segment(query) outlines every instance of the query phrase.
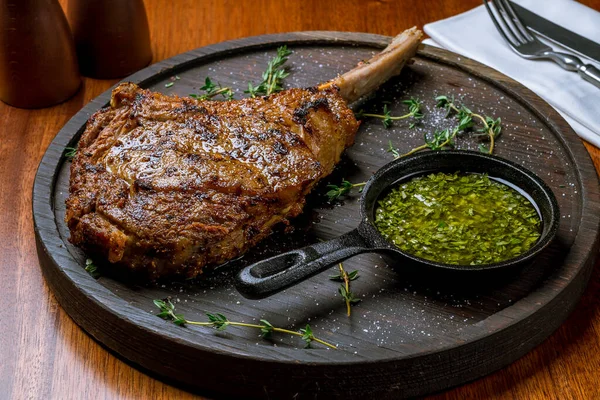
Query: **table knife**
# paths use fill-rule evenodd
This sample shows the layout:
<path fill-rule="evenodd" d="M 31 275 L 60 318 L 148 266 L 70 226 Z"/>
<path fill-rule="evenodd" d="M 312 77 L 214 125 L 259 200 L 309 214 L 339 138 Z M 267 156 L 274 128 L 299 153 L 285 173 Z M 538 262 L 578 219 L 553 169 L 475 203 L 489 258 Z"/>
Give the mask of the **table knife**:
<path fill-rule="evenodd" d="M 570 50 L 582 56 L 587 57 L 595 61 L 600 62 L 600 44 L 562 27 L 546 19 L 511 1 L 511 4 L 517 14 L 527 26 L 541 36 Z"/>

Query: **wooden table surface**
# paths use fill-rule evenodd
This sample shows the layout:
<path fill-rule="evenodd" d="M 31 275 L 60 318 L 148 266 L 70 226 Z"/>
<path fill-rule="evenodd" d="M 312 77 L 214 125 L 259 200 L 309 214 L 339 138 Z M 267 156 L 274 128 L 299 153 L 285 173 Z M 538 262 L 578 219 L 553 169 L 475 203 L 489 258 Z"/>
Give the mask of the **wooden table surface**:
<path fill-rule="evenodd" d="M 60 128 L 85 104 L 114 84 L 117 80 L 97 80 L 85 78 L 81 89 L 73 98 L 58 106 L 37 110 L 18 109 L 0 103 L 0 275 L 0 292 L 4 297 L 4 306 L 0 306 L 0 398 L 15 399 L 90 399 L 101 398 L 134 399 L 186 399 L 199 397 L 148 376 L 113 355 L 83 332 L 60 307 L 44 282 L 37 259 L 31 212 L 31 190 L 37 166 L 46 148 Z M 449 17 L 481 4 L 479 0 L 449 0 L 443 1 L 343 0 L 226 0 L 145 0 L 149 21 L 154 62 L 202 46 L 226 40 L 268 33 L 308 30 L 354 31 L 393 35 L 409 27 Z M 582 399 L 600 398 L 600 390 L 597 380 L 600 362 L 600 270 L 597 264 L 584 297 L 570 318 L 543 344 L 515 363 L 485 378 L 431 397 L 435 399 L 515 398 Z M 600 149 L 586 143 L 596 167 L 600 172 Z M 600 0 L 583 0 L 584 4 L 600 11 Z"/>

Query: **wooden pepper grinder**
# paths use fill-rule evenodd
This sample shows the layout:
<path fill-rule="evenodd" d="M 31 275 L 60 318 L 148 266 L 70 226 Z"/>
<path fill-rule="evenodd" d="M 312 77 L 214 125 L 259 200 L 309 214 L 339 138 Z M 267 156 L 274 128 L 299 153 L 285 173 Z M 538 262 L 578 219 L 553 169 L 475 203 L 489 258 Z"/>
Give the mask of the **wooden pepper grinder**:
<path fill-rule="evenodd" d="M 57 0 L 0 0 L 0 100 L 12 106 L 24 108 L 38 108 L 45 107 L 65 101 L 77 91 L 81 83 L 73 41 L 66 18 Z"/>
<path fill-rule="evenodd" d="M 149 64 L 152 57 L 148 23 L 144 5 L 142 0 L 70 0 L 68 4 L 68 17 L 73 31 L 81 74 L 96 78 L 116 78 L 126 76 Z"/>

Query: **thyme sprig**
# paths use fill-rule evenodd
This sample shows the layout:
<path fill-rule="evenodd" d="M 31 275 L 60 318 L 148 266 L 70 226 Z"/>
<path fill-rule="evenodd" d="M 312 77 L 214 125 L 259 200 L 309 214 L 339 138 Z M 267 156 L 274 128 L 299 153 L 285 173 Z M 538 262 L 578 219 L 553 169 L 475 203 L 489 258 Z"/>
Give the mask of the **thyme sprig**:
<path fill-rule="evenodd" d="M 156 299 L 152 302 L 159 308 L 160 312 L 157 316 L 163 319 L 170 321 L 179 326 L 191 325 L 211 327 L 219 331 L 224 331 L 230 326 L 235 326 L 259 329 L 263 338 L 270 338 L 274 332 L 284 333 L 301 337 L 306 343 L 307 348 L 311 346 L 312 342 L 316 342 L 333 349 L 337 349 L 337 347 L 329 343 L 314 336 L 311 327 L 307 324 L 305 328 L 295 331 L 285 329 L 276 327 L 264 319 L 260 320 L 261 324 L 253 324 L 231 321 L 221 313 L 207 313 L 208 322 L 203 322 L 191 321 L 186 319 L 183 314 L 177 314 L 175 311 L 175 306 L 168 297 L 165 299 Z"/>
<path fill-rule="evenodd" d="M 447 148 L 453 148 L 455 143 L 454 142 L 455 138 L 461 130 L 458 126 L 452 129 L 437 130 L 433 133 L 433 137 L 429 140 L 426 133 L 424 137 L 425 144 L 419 146 L 412 149 L 408 152 L 394 158 L 404 157 L 428 148 L 432 150 L 443 150 Z"/>
<path fill-rule="evenodd" d="M 329 203 L 339 199 L 340 197 L 345 196 L 350 193 L 350 191 L 354 188 L 360 187 L 362 192 L 362 188 L 367 182 L 362 182 L 354 184 L 344 179 L 343 179 L 340 185 L 336 185 L 332 184 L 327 185 L 327 188 L 330 189 L 326 194 L 329 199 Z"/>
<path fill-rule="evenodd" d="M 64 157 L 68 159 L 68 160 L 72 160 L 74 157 L 76 153 L 77 149 L 76 147 L 65 147 L 65 150 Z"/>
<path fill-rule="evenodd" d="M 402 103 L 408 105 L 408 113 L 400 116 L 392 116 L 387 104 L 384 103 L 383 114 L 366 113 L 362 110 L 356 114 L 356 118 L 360 118 L 367 117 L 377 118 L 381 119 L 383 124 L 385 128 L 392 127 L 393 121 L 400 120 L 412 117 L 415 121 L 410 124 L 408 128 L 413 128 L 424 116 L 421 110 L 422 104 L 418 99 L 412 97 L 407 100 L 403 100 Z"/>
<path fill-rule="evenodd" d="M 502 127 L 500 118 L 495 119 L 488 116 L 483 116 L 472 111 L 464 105 L 458 105 L 455 101 L 453 97 L 443 96 L 437 96 L 435 99 L 438 107 L 447 108 L 446 117 L 455 114 L 458 124 L 456 127 L 442 130 L 436 130 L 429 139 L 427 133 L 424 136 L 424 144 L 414 148 L 408 152 L 401 155 L 397 154 L 397 149 L 394 154 L 395 158 L 404 157 L 425 149 L 438 150 L 443 150 L 449 148 L 453 148 L 455 144 L 455 138 L 461 133 L 471 129 L 475 124 L 474 118 L 478 119 L 485 124 L 483 128 L 477 129 L 473 136 L 487 136 L 490 144 L 488 148 L 483 144 L 478 145 L 481 152 L 492 154 L 494 147 L 495 139 L 500 135 Z M 390 149 L 394 148 L 390 142 Z"/>
<path fill-rule="evenodd" d="M 342 282 L 338 290 L 340 294 L 344 300 L 346 304 L 347 310 L 347 316 L 351 316 L 351 305 L 359 303 L 362 300 L 353 296 L 355 295 L 350 291 L 350 282 L 357 279 L 359 276 L 357 270 L 353 271 L 349 273 L 343 268 L 343 263 L 339 263 L 338 267 L 340 272 L 338 275 L 330 276 L 330 280 L 338 281 Z"/>
<path fill-rule="evenodd" d="M 389 142 L 387 152 L 389 152 L 393 154 L 395 159 L 399 158 L 401 156 L 398 150 L 393 145 L 391 140 L 389 140 Z"/>
<path fill-rule="evenodd" d="M 288 61 L 288 56 L 292 54 L 292 51 L 287 48 L 287 46 L 282 46 L 277 49 L 277 53 L 275 57 L 269 61 L 267 68 L 262 75 L 262 81 L 255 87 L 252 82 L 248 82 L 248 90 L 244 91 L 244 93 L 248 93 L 252 97 L 263 96 L 267 96 L 273 93 L 281 91 L 283 89 L 282 84 L 283 79 L 287 77 L 290 73 L 284 68 L 284 64 Z"/>
<path fill-rule="evenodd" d="M 459 122 L 459 131 L 468 129 L 475 124 L 473 118 L 479 119 L 484 126 L 484 128 L 478 129 L 479 134 L 474 134 L 474 136 L 487 136 L 489 141 L 489 148 L 482 144 L 481 143 L 478 150 L 492 154 L 494 149 L 495 140 L 501 133 L 501 119 L 496 117 L 496 119 L 473 112 L 463 104 L 461 105 L 456 103 L 453 96 L 450 97 L 443 95 L 435 97 L 437 107 L 441 107 L 447 109 L 446 117 L 454 113 Z"/>
<path fill-rule="evenodd" d="M 203 85 L 199 90 L 207 92 L 203 95 L 190 94 L 189 96 L 198 100 L 207 100 L 212 98 L 218 95 L 222 95 L 226 100 L 231 100 L 234 98 L 234 94 L 231 88 L 227 87 L 223 87 L 218 81 L 216 84 L 209 78 L 211 77 L 206 77 L 204 87 Z"/>

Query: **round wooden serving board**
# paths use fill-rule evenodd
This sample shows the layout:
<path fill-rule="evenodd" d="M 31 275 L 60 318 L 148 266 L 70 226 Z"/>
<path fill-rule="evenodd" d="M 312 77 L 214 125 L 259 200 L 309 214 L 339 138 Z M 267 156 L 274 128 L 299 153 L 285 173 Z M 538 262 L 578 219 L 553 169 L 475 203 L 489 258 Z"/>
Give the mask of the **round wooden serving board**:
<path fill-rule="evenodd" d="M 75 145 L 90 115 L 108 103 L 110 91 L 90 102 L 59 132 L 40 163 L 33 192 L 33 210 L 39 257 L 43 272 L 61 305 L 77 323 L 98 341 L 143 369 L 206 394 L 251 397 L 289 398 L 380 396 L 394 398 L 426 394 L 481 377 L 512 362 L 543 341 L 570 313 L 585 288 L 597 251 L 600 215 L 598 181 L 593 165 L 579 138 L 551 107 L 521 85 L 491 69 L 450 52 L 425 46 L 410 66 L 359 107 L 368 112 L 381 112 L 386 101 L 393 114 L 405 113 L 404 99 L 417 96 L 425 103 L 425 117 L 421 125 L 409 130 L 409 121 L 399 121 L 386 130 L 379 120 L 366 119 L 335 173 L 313 191 L 303 214 L 291 223 L 295 231 L 286 233 L 281 229 L 240 260 L 207 272 L 195 281 L 152 284 L 125 282 L 106 275 L 94 280 L 83 268 L 87 256 L 69 243 L 64 218 L 70 164 L 63 156 L 65 147 Z M 270 298 L 254 302 L 241 297 L 232 285 L 235 272 L 252 261 L 344 233 L 358 225 L 358 192 L 337 205 L 328 205 L 324 196 L 327 182 L 361 182 L 394 157 L 386 151 L 389 141 L 403 153 L 423 143 L 423 135 L 457 123 L 435 107 L 435 95 L 453 95 L 474 111 L 502 118 L 503 130 L 494 153 L 518 163 L 537 173 L 555 192 L 561 209 L 560 232 L 551 246 L 532 264 L 506 275 L 469 274 L 457 276 L 424 276 L 403 270 L 401 263 L 370 254 L 345 261 L 347 271 L 359 270 L 360 278 L 352 283 L 352 292 L 362 300 L 347 318 L 344 304 L 337 291 L 339 283 L 329 280 L 335 268 Z M 286 43 L 293 51 L 286 86 L 311 87 L 352 68 L 360 60 L 367 59 L 386 45 L 390 38 L 367 34 L 328 32 L 305 32 L 254 37 L 203 47 L 153 65 L 127 78 L 145 88 L 182 96 L 198 92 L 206 77 L 235 89 L 237 98 L 242 97 L 248 81 L 257 82 L 277 47 Z M 207 327 L 180 327 L 158 318 L 152 300 L 169 296 L 188 320 L 206 321 L 205 312 L 221 312 L 234 321 L 255 323 L 264 318 L 276 326 L 297 330 L 309 323 L 316 336 L 338 345 L 338 351 L 315 344 L 307 350 L 299 337 L 277 334 L 270 341 L 260 338 L 258 330 L 232 327 L 221 333 Z M 456 147 L 478 149 L 476 139 L 460 138 Z"/>

